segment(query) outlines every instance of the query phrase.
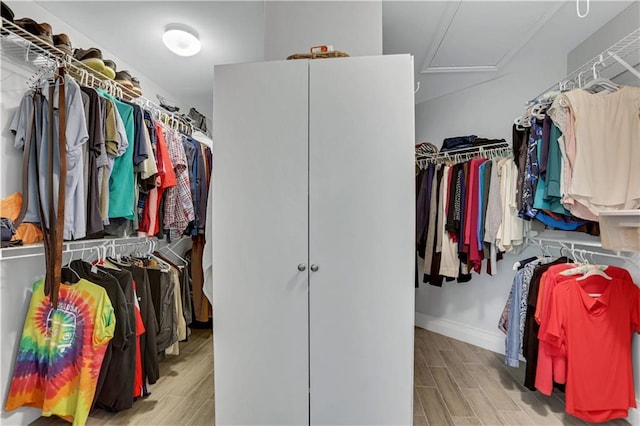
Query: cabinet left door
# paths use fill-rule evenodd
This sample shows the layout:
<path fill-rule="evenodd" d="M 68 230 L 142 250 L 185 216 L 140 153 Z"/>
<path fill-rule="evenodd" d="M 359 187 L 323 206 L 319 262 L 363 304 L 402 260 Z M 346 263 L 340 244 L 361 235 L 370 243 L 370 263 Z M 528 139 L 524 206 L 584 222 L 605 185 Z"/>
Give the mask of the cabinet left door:
<path fill-rule="evenodd" d="M 217 424 L 263 424 L 292 425 L 309 424 L 308 322 L 308 61 L 282 61 L 220 66 L 215 67 L 214 102 L 214 149 L 213 198 L 213 299 L 215 386 L 215 415 Z"/>

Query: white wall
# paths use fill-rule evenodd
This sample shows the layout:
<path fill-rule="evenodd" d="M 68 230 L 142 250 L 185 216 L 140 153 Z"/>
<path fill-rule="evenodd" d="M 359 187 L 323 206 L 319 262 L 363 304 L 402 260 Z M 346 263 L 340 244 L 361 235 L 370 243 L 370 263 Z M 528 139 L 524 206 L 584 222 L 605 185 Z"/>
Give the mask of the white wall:
<path fill-rule="evenodd" d="M 525 102 L 539 94 L 565 75 L 565 63 L 561 59 L 544 64 L 538 64 L 538 68 L 530 70 L 526 69 L 500 76 L 494 79 L 457 92 L 416 105 L 416 142 L 428 141 L 440 147 L 444 138 L 448 137 L 475 134 L 481 137 L 511 140 L 513 120 L 524 112 Z"/>
<path fill-rule="evenodd" d="M 382 1 L 267 1 L 265 5 L 265 60 L 282 60 L 295 53 L 308 53 L 311 46 L 326 45 L 333 45 L 334 49 L 345 52 L 352 56 L 382 55 Z"/>

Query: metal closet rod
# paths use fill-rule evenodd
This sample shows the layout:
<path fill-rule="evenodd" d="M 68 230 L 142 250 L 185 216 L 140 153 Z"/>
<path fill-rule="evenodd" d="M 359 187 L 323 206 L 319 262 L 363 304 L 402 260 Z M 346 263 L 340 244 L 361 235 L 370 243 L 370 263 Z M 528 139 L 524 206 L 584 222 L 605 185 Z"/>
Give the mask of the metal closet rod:
<path fill-rule="evenodd" d="M 502 155 L 508 155 L 512 154 L 510 145 L 506 142 L 499 142 L 491 144 L 482 145 L 443 151 L 416 158 L 416 164 L 421 165 L 432 162 L 450 161 L 454 161 L 457 159 L 487 157 Z"/>
<path fill-rule="evenodd" d="M 152 243 L 157 244 L 158 240 L 154 237 L 125 237 L 120 238 L 88 240 L 69 242 L 63 243 L 63 253 L 71 253 L 91 250 L 97 248 L 101 249 L 106 248 L 113 248 Z M 0 261 L 16 259 L 21 259 L 42 256 L 44 256 L 43 245 L 39 242 L 38 244 L 11 248 L 7 248 L 0 250 Z M 7 256 L 6 253 L 13 253 L 17 251 L 31 251 L 35 249 L 39 251 L 35 253 L 16 254 Z"/>
<path fill-rule="evenodd" d="M 580 255 L 586 255 L 619 259 L 629 261 L 637 261 L 639 256 L 632 254 L 626 254 L 620 251 L 608 252 L 602 252 L 579 248 L 578 246 L 581 246 L 580 242 L 561 242 L 553 240 L 551 241 L 535 237 L 529 240 L 543 252 L 553 249 L 559 250 L 561 254 L 565 252 L 573 257 L 580 257 Z"/>

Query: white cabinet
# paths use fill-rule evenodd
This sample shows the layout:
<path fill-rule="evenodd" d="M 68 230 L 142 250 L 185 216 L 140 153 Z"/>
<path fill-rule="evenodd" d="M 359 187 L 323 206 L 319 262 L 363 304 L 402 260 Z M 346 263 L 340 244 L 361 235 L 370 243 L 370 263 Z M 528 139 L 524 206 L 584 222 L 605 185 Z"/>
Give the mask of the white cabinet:
<path fill-rule="evenodd" d="M 215 70 L 214 135 L 216 142 L 213 197 L 214 225 L 214 285 L 213 298 L 216 424 L 243 424 L 281 425 L 412 424 L 414 285 L 414 134 L 413 61 L 406 55 L 336 59 L 285 61 L 219 66 Z"/>

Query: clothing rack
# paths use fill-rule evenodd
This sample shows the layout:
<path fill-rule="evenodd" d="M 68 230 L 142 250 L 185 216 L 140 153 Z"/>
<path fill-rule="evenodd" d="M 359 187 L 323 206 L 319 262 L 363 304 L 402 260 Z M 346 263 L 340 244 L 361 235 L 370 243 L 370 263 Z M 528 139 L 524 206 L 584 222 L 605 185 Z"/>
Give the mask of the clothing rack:
<path fill-rule="evenodd" d="M 581 87 L 590 81 L 597 79 L 601 72 L 615 64 L 620 64 L 628 71 L 640 78 L 640 72 L 623 59 L 633 54 L 637 55 L 640 50 L 640 27 L 630 33 L 572 72 L 553 86 L 546 90 L 527 104 L 537 103 L 540 100 L 546 98 L 546 94 L 551 91 L 556 90 L 562 91 Z"/>
<path fill-rule="evenodd" d="M 110 80 L 104 75 L 86 65 L 72 56 L 57 48 L 52 46 L 8 20 L 2 17 L 2 27 L 0 31 L 2 38 L 2 53 L 17 58 L 22 58 L 36 68 L 36 71 L 26 84 L 30 87 L 37 87 L 45 79 L 51 76 L 59 68 L 63 67 L 80 84 L 95 88 L 101 88 L 116 97 L 128 100 L 139 105 L 144 109 L 150 110 L 158 120 L 189 135 L 196 131 L 202 131 L 185 118 L 170 111 L 147 98 L 141 96 L 114 80 Z"/>
<path fill-rule="evenodd" d="M 438 152 L 436 153 L 420 156 L 416 158 L 416 165 L 422 168 L 426 167 L 429 163 L 458 163 L 467 161 L 474 158 L 486 158 L 490 159 L 500 157 L 511 157 L 513 153 L 512 149 L 508 142 L 496 142 L 491 144 L 481 145 Z"/>
<path fill-rule="evenodd" d="M 145 237 L 125 237 L 123 238 L 111 238 L 96 240 L 86 240 L 63 242 L 63 253 L 89 252 L 96 249 L 101 250 L 106 250 L 110 249 L 113 254 L 118 247 L 139 246 L 147 245 L 154 248 L 158 241 L 157 238 Z M 43 245 L 40 243 L 31 245 L 0 249 L 0 261 L 29 258 L 31 257 L 44 256 Z"/>
<path fill-rule="evenodd" d="M 551 250 L 558 250 L 561 255 L 567 255 L 577 259 L 581 259 L 586 260 L 588 256 L 592 260 L 596 257 L 603 257 L 617 259 L 627 262 L 636 266 L 640 260 L 640 255 L 636 253 L 629 253 L 618 251 L 613 252 L 602 248 L 599 242 L 594 239 L 574 240 L 552 235 L 554 234 L 544 235 L 546 232 L 531 238 L 530 237 L 529 242 L 538 247 L 543 254 L 550 254 Z M 582 247 L 591 247 L 597 249 L 601 249 L 604 251 L 598 251 L 591 249 L 585 249 Z"/>

